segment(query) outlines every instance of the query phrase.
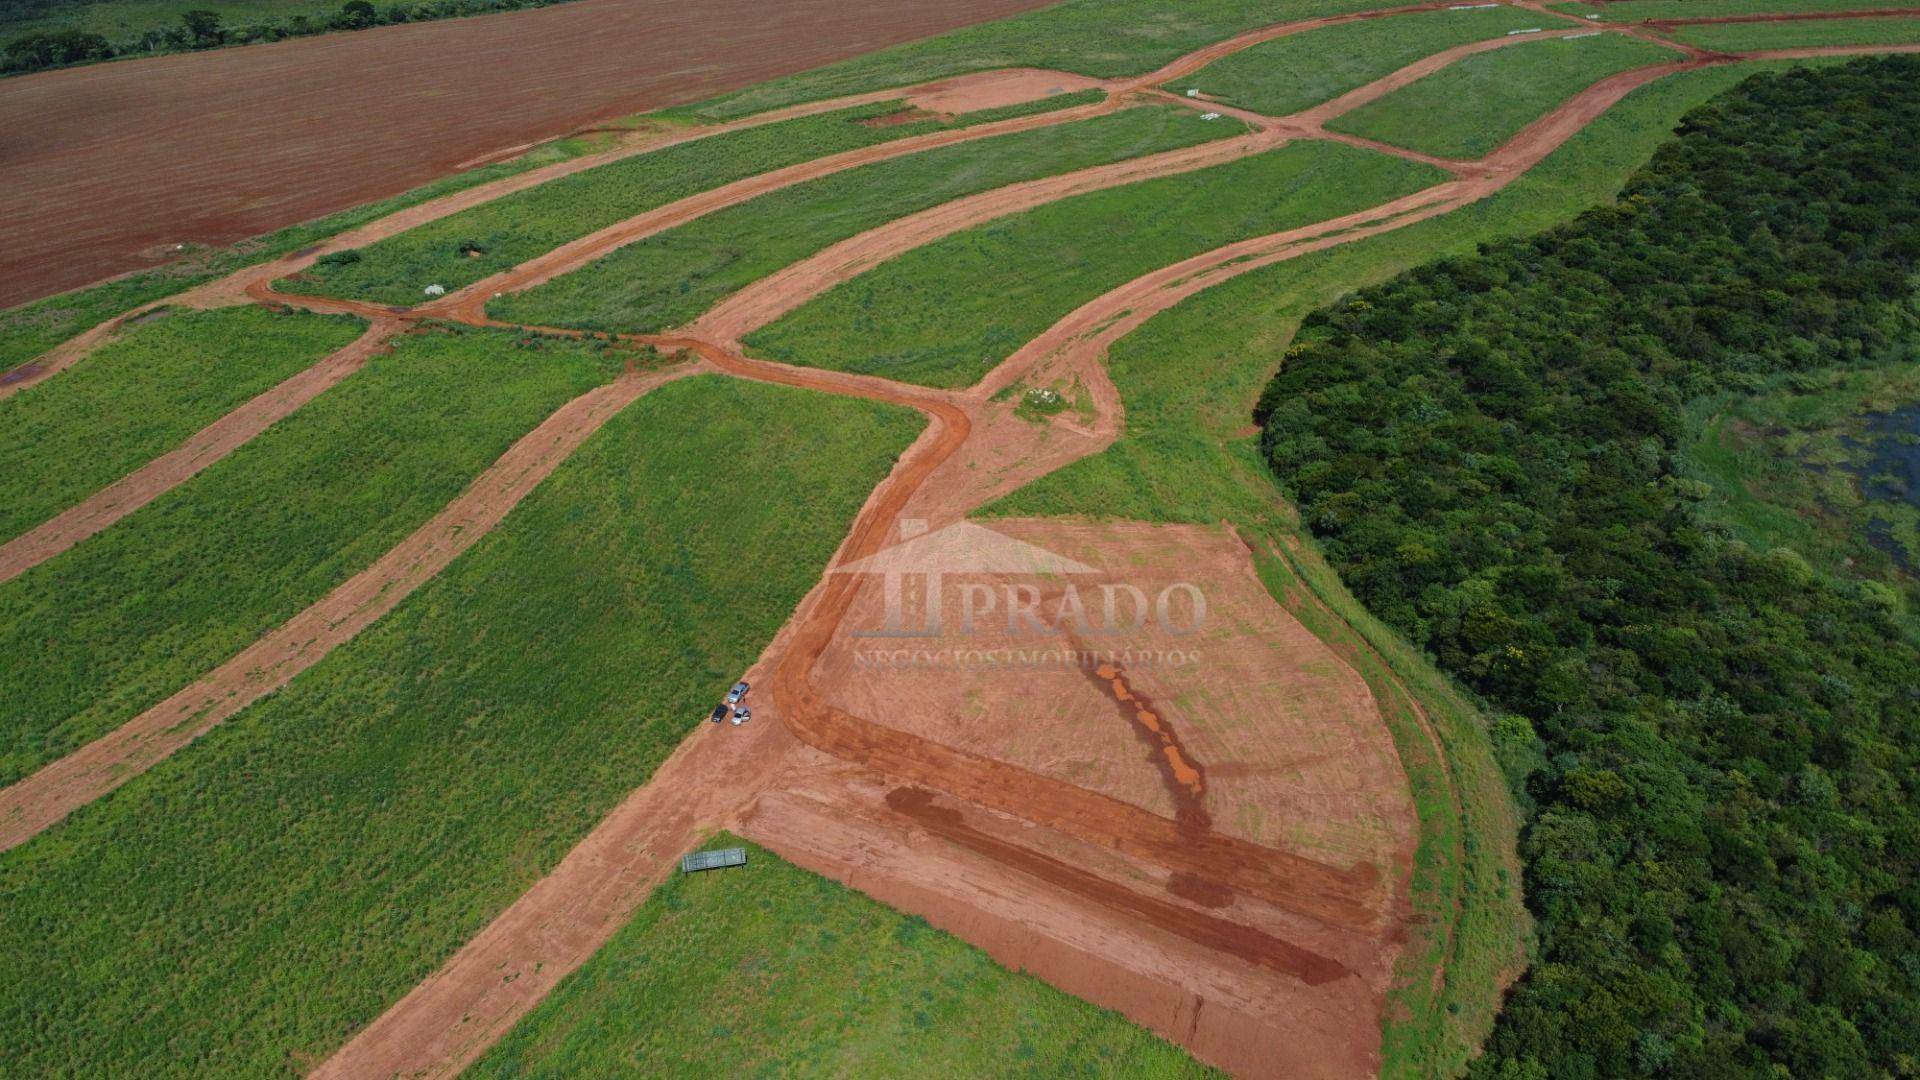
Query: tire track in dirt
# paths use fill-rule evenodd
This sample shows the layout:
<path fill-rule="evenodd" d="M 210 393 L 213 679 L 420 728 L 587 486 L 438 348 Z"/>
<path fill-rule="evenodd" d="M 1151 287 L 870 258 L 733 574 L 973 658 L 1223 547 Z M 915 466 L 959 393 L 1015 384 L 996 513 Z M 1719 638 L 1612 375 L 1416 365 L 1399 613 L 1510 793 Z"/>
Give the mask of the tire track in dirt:
<path fill-rule="evenodd" d="M 213 465 L 358 370 L 385 347 L 402 325 L 388 318 L 374 322 L 358 339 L 229 412 L 168 452 L 28 532 L 0 546 L 0 584 L 10 580 L 114 524 Z"/>
<path fill-rule="evenodd" d="M 15 847 L 148 769 L 248 705 L 283 686 L 384 615 L 488 533 L 553 470 L 608 420 L 654 387 L 702 369 L 697 365 L 684 366 L 617 379 L 574 398 L 518 441 L 442 511 L 366 569 L 204 677 L 120 727 L 0 792 L 0 852 Z"/>
<path fill-rule="evenodd" d="M 932 833 L 995 862 L 1054 885 L 1080 898 L 1142 920 L 1204 946 L 1317 987 L 1353 973 L 1337 961 L 1249 927 L 1161 901 L 1025 847 L 1003 841 L 967 824 L 959 811 L 935 805 L 932 793 L 917 787 L 899 787 L 887 794 L 886 806 Z"/>

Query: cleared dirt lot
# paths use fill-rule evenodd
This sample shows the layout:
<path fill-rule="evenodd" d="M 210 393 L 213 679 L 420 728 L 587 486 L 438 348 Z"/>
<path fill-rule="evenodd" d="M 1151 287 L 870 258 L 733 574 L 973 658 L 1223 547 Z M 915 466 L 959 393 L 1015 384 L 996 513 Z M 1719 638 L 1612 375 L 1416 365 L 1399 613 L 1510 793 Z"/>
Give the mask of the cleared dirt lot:
<path fill-rule="evenodd" d="M 712 0 L 696 5 L 660 0 L 580 0 L 537 11 L 385 28 L 246 48 L 99 65 L 0 82 L 0 269 L 0 306 L 8 306 L 164 260 L 165 248 L 179 242 L 225 243 L 418 186 L 478 157 L 621 114 L 677 104 L 904 41 L 1042 6 L 1047 0 L 776 0 Z"/>
<path fill-rule="evenodd" d="M 939 531 L 931 549 L 905 542 L 877 557 L 909 579 L 913 560 L 946 566 L 940 631 L 921 631 L 928 585 L 902 582 L 904 620 L 889 618 L 884 588 L 869 575 L 815 669 L 831 751 L 802 747 L 740 826 L 755 841 L 967 937 L 1003 960 L 1151 1026 L 1211 1062 L 1248 1075 L 1354 1076 L 1378 1069 L 1379 1011 L 1406 928 L 1405 881 L 1417 832 L 1405 778 L 1366 683 L 1265 593 L 1237 537 L 1220 528 L 1020 519 Z M 1104 632 L 1052 629 L 1068 588 L 1089 599 L 1089 623 L 1101 623 L 1103 585 L 1156 597 L 1189 589 L 1206 603 Z M 1069 563 L 1033 574 L 954 572 L 971 559 L 1007 556 L 1005 537 Z M 1046 631 L 1011 622 L 1013 588 L 1026 586 Z M 1122 651 L 1126 661 L 1076 662 L 1067 653 Z M 938 763 L 917 773 L 900 761 Z"/>

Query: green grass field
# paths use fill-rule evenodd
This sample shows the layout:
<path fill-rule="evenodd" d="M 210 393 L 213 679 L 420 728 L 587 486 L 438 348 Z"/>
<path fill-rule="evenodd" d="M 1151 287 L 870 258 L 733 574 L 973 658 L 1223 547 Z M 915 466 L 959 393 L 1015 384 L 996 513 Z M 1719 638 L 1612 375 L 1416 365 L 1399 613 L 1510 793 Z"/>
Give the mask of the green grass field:
<path fill-rule="evenodd" d="M 1491 152 L 1532 121 L 1611 73 L 1680 59 L 1678 51 L 1608 32 L 1597 36 L 1529 41 L 1470 57 L 1332 121 L 1329 128 L 1444 157 L 1474 160 Z"/>
<path fill-rule="evenodd" d="M 1214 1076 L 1172 1045 L 1113 1014 L 1056 990 L 1030 975 L 1008 971 L 975 947 L 748 844 L 750 859 L 745 867 L 672 878 L 657 889 L 631 921 L 469 1071 L 472 1078 L 628 1076 L 818 1076 L 919 1077 L 934 1072 L 973 1076 Z M 723 834 L 705 847 L 744 844 Z"/>
<path fill-rule="evenodd" d="M 1757 394 L 1695 402 L 1692 409 L 1697 437 L 1684 456 L 1688 477 L 1711 485 L 1706 502 L 1739 538 L 1761 551 L 1784 546 L 1800 552 L 1826 573 L 1885 582 L 1897 593 L 1911 625 L 1920 613 L 1920 493 L 1908 490 L 1903 500 L 1862 481 L 1880 479 L 1895 490 L 1909 486 L 1896 472 L 1880 478 L 1872 462 L 1887 443 L 1912 445 L 1912 437 L 1876 432 L 1873 418 L 1920 403 L 1920 364 L 1908 363 L 1778 381 Z"/>
<path fill-rule="evenodd" d="M 1679 29 L 1673 35 L 1676 39 L 1707 48 L 1729 51 L 1741 51 L 1811 46 L 1868 45 L 1920 42 L 1920 17 L 1893 17 L 1816 21 L 1709 25 Z"/>
<path fill-rule="evenodd" d="M 1511 30 L 1542 26 L 1540 14 L 1502 6 L 1492 9 L 1426 12 L 1345 24 L 1276 39 L 1222 58 L 1192 76 L 1166 85 L 1177 94 L 1193 88 L 1228 104 L 1275 116 L 1287 115 L 1331 99 L 1387 75 L 1422 58 L 1459 45 L 1500 36 Z"/>
<path fill-rule="evenodd" d="M 70 369 L 0 402 L 0 541 L 9 540 L 33 528 L 177 445 L 228 411 L 354 340 L 366 328 L 361 320 L 299 313 L 280 314 L 250 306 L 213 311 L 176 311 L 131 329 Z"/>
<path fill-rule="evenodd" d="M 1579 15 L 1599 13 L 1603 21 L 1624 22 L 1661 19 L 1704 18 L 1739 15 L 1863 10 L 1905 6 L 1897 0 L 1614 0 L 1604 3 L 1565 3 L 1551 5 L 1556 9 Z"/>
<path fill-rule="evenodd" d="M 1018 106 L 974 113 L 950 123 L 935 119 L 879 126 L 861 122 L 900 110 L 900 103 L 879 103 L 722 134 L 611 162 L 426 224 L 351 253 L 341 253 L 278 285 L 287 291 L 405 304 L 424 302 L 426 286 L 437 284 L 451 291 L 545 253 L 565 243 L 678 199 L 795 163 L 954 126 L 964 126 L 1061 107 L 1083 99 L 1060 96 Z"/>
<path fill-rule="evenodd" d="M 787 362 L 874 374 L 934 386 L 968 386 L 1023 344 L 1081 304 L 1141 274 L 1243 238 L 1282 231 L 1384 202 L 1439 181 L 1444 175 L 1428 166 L 1337 144 L 1309 141 L 1224 165 L 1083 195 L 988 223 L 906 253 L 816 299 L 745 340 L 759 354 Z"/>
<path fill-rule="evenodd" d="M 897 408 L 712 376 L 665 384 L 614 418 L 490 535 L 390 615 L 289 685 L 51 832 L 0 856 L 0 1059 L 20 1075 L 254 1077 L 304 1071 L 433 970 L 549 868 L 701 722 L 712 701 L 764 647 L 817 577 L 868 493 L 922 426 L 918 415 Z"/>
<path fill-rule="evenodd" d="M 1126 431 L 1109 449 L 1045 477 L 985 509 L 984 516 L 1082 516 L 1198 523 L 1232 521 L 1248 536 L 1266 539 L 1255 565 L 1273 594 L 1366 677 L 1386 716 L 1412 783 L 1422 828 L 1414 879 L 1416 909 L 1449 922 L 1455 894 L 1463 898 L 1452 942 L 1426 935 L 1404 954 L 1383 1045 L 1383 1076 L 1410 1078 L 1459 1074 L 1492 1023 L 1502 973 L 1511 971 L 1524 922 L 1510 860 L 1514 818 L 1500 763 L 1525 742 L 1524 733 L 1484 716 L 1419 654 L 1351 598 L 1289 511 L 1246 428 L 1253 404 L 1305 314 L 1340 295 L 1441 256 L 1472 252 L 1478 243 L 1540 231 L 1612 198 L 1627 175 L 1644 163 L 1682 114 L 1759 69 L 1757 64 L 1686 72 L 1639 89 L 1500 194 L 1442 217 L 1254 272 L 1210 290 L 1155 318 L 1113 347 L 1107 363 L 1127 409 Z M 1466 796 L 1462 814 L 1452 809 L 1445 781 L 1402 685 L 1414 695 L 1444 743 L 1455 781 Z"/>
<path fill-rule="evenodd" d="M 650 332 L 685 323 L 743 286 L 846 238 L 923 209 L 992 188 L 1244 133 L 1239 121 L 1203 121 L 1193 110 L 1152 104 L 1074 123 L 994 137 L 864 166 L 768 194 L 626 247 L 584 268 L 525 293 L 502 296 L 488 306 L 489 315 L 507 321 L 611 331 Z"/>
<path fill-rule="evenodd" d="M 367 565 L 451 501 L 509 446 L 566 401 L 617 374 L 624 360 L 572 342 L 520 346 L 505 332 L 418 333 L 208 470 L 112 528 L 0 588 L 0 652 L 11 658 L 0 673 L 0 785 L 125 722 L 218 665 Z"/>

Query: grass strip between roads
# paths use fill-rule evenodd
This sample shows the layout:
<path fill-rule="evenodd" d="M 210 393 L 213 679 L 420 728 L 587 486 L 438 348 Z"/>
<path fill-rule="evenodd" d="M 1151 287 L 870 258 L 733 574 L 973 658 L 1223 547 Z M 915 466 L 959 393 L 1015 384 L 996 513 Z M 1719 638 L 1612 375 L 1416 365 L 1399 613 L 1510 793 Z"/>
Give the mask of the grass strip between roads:
<path fill-rule="evenodd" d="M 982 1076 L 1030 1075 L 1196 1077 L 1214 1075 L 1173 1046 L 1117 1015 L 1057 990 L 1031 975 L 1006 970 L 977 948 L 824 877 L 807 872 L 754 845 L 723 835 L 705 846 L 747 846 L 749 861 L 737 869 L 671 877 L 654 892 L 630 922 L 466 1074 L 473 1078 L 714 1075 L 913 1076 L 940 1062 L 948 1073 Z"/>
<path fill-rule="evenodd" d="M 610 162 L 431 222 L 361 249 L 327 255 L 309 269 L 279 283 L 286 291 L 397 304 L 422 303 L 431 284 L 453 291 L 638 214 L 729 183 L 805 161 L 953 127 L 965 127 L 1099 100 L 1097 92 L 1058 96 L 957 117 L 877 124 L 870 121 L 901 110 L 902 102 L 883 102 L 723 133 Z"/>
<path fill-rule="evenodd" d="M 298 313 L 278 313 L 252 306 L 211 311 L 175 311 L 133 328 L 69 372 L 0 401 L 0 543 L 28 531 L 169 450 L 237 406 L 353 341 L 366 327 L 359 319 Z"/>
<path fill-rule="evenodd" d="M 1215 100 L 1274 116 L 1287 115 L 1334 98 L 1383 77 L 1422 58 L 1453 47 L 1503 35 L 1509 31 L 1543 25 L 1539 13 L 1502 6 L 1497 8 L 1424 12 L 1349 23 L 1276 39 L 1221 58 L 1190 77 L 1167 84 L 1167 89 L 1180 93 L 1196 88 Z"/>
<path fill-rule="evenodd" d="M 373 561 L 451 501 L 485 468 L 564 402 L 616 375 L 625 359 L 576 344 L 547 341 L 520 345 L 501 332 L 428 331 L 399 338 L 391 355 L 373 357 L 367 366 L 209 469 L 110 529 L 0 588 L 0 712 L 0 785 L 118 726 L 215 667 Z"/>
<path fill-rule="evenodd" d="M 308 1068 L 430 973 L 532 884 L 702 721 L 711 702 L 761 651 L 819 575 L 859 507 L 923 424 L 907 409 L 705 375 L 663 385 L 612 419 L 483 541 L 357 640 L 171 759 L 0 860 L 0 1057 L 22 1074 L 258 1077 Z"/>
<path fill-rule="evenodd" d="M 1245 238 L 1278 232 L 1374 206 L 1445 179 L 1441 170 L 1376 152 L 1318 141 L 1297 143 L 1224 165 L 1077 196 L 957 233 L 893 259 L 815 299 L 746 339 L 755 353 L 779 360 L 945 387 L 967 386 L 1075 307 L 1146 272 Z"/>
<path fill-rule="evenodd" d="M 1473 55 L 1330 122 L 1328 128 L 1447 158 L 1477 159 L 1491 152 L 1531 122 L 1589 86 L 1616 72 L 1680 59 L 1682 54 L 1672 49 L 1607 31 L 1594 35 L 1532 41 Z"/>
<path fill-rule="evenodd" d="M 627 246 L 583 268 L 527 292 L 499 297 L 488 306 L 490 316 L 511 322 L 611 331 L 652 332 L 689 322 L 724 297 L 781 267 L 797 262 L 841 240 L 921 210 L 989 189 L 1245 133 L 1245 126 L 1234 120 L 1203 121 L 1194 111 L 1174 106 L 1150 105 L 1067 124 L 993 137 L 863 166 L 770 193 Z"/>
<path fill-rule="evenodd" d="M 1821 21 L 1720 24 L 1678 28 L 1673 35 L 1676 39 L 1705 48 L 1727 51 L 1746 51 L 1811 46 L 1869 45 L 1920 42 L 1920 17 L 1901 17 L 1842 19 Z"/>

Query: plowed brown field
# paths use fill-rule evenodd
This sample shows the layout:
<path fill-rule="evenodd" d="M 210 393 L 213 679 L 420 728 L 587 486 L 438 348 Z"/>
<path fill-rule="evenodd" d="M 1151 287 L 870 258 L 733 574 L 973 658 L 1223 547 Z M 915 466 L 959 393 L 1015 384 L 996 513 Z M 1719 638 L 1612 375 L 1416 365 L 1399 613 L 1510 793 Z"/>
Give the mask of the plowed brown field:
<path fill-rule="evenodd" d="M 690 101 L 908 40 L 1042 6 L 1047 0 L 776 0 L 705 0 L 580 0 L 544 10 L 391 27 L 242 48 L 92 66 L 0 81 L 0 237 L 0 306 L 9 306 L 161 261 L 180 242 L 223 244 L 413 188 L 482 155 L 564 133 L 599 119 Z"/>

